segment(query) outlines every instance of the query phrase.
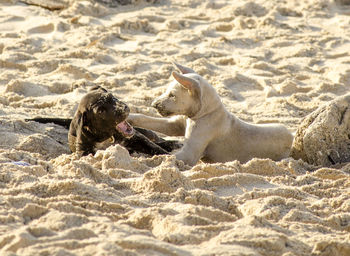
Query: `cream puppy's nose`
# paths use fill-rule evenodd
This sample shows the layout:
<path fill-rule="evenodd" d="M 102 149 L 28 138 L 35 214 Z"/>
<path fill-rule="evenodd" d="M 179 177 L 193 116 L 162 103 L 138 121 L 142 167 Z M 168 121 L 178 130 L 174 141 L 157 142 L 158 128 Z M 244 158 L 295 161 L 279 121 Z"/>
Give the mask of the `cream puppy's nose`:
<path fill-rule="evenodd" d="M 160 102 L 158 100 L 154 100 L 151 104 L 151 106 L 157 109 L 159 108 Z"/>

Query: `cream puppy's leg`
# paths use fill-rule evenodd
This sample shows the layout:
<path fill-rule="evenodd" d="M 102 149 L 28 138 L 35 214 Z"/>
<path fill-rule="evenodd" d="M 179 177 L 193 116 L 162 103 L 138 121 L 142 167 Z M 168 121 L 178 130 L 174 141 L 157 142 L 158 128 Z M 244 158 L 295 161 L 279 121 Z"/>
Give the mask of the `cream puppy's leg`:
<path fill-rule="evenodd" d="M 182 116 L 176 116 L 168 118 L 162 118 L 152 117 L 141 114 L 130 113 L 127 119 L 127 120 L 131 125 L 148 129 L 162 133 L 169 136 L 183 136 L 185 135 L 186 125 L 186 117 Z"/>
<path fill-rule="evenodd" d="M 212 138 L 211 134 L 207 134 L 207 130 L 206 127 L 193 127 L 193 128 L 190 132 L 190 134 L 184 144 L 180 151 L 175 154 L 177 159 L 182 161 L 186 164 L 192 166 L 196 164 L 201 158 L 208 144 L 212 139 Z"/>

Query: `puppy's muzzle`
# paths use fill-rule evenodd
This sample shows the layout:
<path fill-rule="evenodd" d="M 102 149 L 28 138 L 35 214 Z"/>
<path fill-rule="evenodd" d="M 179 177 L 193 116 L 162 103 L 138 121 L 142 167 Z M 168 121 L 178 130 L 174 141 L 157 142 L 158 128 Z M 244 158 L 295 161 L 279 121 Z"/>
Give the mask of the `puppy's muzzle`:
<path fill-rule="evenodd" d="M 124 137 L 130 137 L 134 135 L 134 130 L 132 126 L 125 120 L 128 116 L 130 112 L 130 108 L 125 104 L 123 103 L 117 107 L 117 113 L 118 111 L 122 112 L 120 116 L 124 117 L 117 123 L 116 127 L 119 132 L 123 134 Z"/>
<path fill-rule="evenodd" d="M 161 102 L 159 101 L 155 101 L 153 102 L 152 102 L 151 106 L 157 109 L 157 110 L 161 115 L 165 117 L 168 116 L 172 115 L 172 113 L 165 109 Z"/>
<path fill-rule="evenodd" d="M 129 116 L 130 111 L 130 108 L 126 105 L 124 105 L 124 110 L 123 110 L 127 116 L 128 114 Z"/>
<path fill-rule="evenodd" d="M 126 119 L 130 112 L 130 108 L 125 104 L 118 104 L 118 106 L 117 104 L 115 108 L 116 116 L 117 116 L 124 120 L 125 119 Z"/>
<path fill-rule="evenodd" d="M 163 115 L 162 113 L 164 113 L 164 108 L 160 101 L 153 101 L 151 105 L 152 107 L 156 108 L 159 113 Z"/>
<path fill-rule="evenodd" d="M 151 106 L 157 109 L 158 110 L 159 109 L 161 105 L 159 101 L 153 101 L 151 104 Z"/>

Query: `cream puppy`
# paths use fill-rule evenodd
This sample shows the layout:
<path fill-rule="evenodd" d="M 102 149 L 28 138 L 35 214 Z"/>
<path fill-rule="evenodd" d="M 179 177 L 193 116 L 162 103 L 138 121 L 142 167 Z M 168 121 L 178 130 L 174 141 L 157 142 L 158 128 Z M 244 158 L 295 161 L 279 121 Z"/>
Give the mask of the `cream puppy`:
<path fill-rule="evenodd" d="M 185 136 L 184 146 L 175 154 L 177 159 L 189 165 L 194 165 L 201 159 L 206 162 L 225 162 L 234 160 L 238 160 L 243 163 L 255 157 L 260 158 L 269 158 L 273 160 L 279 160 L 283 158 L 288 157 L 294 136 L 288 131 L 286 127 L 280 124 L 251 124 L 241 120 L 226 110 L 214 88 L 205 80 L 191 69 L 177 64 L 175 64 L 182 74 L 175 72 L 171 73 L 175 79 L 163 94 L 154 100 L 152 104 L 164 118 L 160 118 L 152 117 L 140 114 L 130 114 L 128 120 L 133 125 L 157 131 L 170 136 Z"/>

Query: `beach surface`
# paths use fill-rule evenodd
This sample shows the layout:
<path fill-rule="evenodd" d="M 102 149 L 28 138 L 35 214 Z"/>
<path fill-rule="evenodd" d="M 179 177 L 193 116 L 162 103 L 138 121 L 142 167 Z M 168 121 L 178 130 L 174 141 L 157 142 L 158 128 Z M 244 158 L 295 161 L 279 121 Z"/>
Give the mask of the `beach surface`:
<path fill-rule="evenodd" d="M 267 159 L 253 159 L 246 163 L 233 162 L 210 164 L 200 162 L 193 167 L 186 166 L 171 155 L 150 157 L 140 154 L 131 155 L 120 145 L 111 146 L 92 155 L 80 158 L 70 153 L 67 142 L 67 130 L 57 125 L 25 122 L 25 118 L 44 117 L 72 118 L 81 97 L 95 85 L 103 86 L 130 107 L 132 112 L 160 116 L 150 103 L 163 92 L 172 80 L 173 60 L 194 69 L 214 86 L 227 109 L 241 119 L 253 123 L 282 123 L 294 132 L 305 117 L 322 105 L 350 91 L 350 5 L 350 1 L 316 0 L 297 1 L 259 0 L 255 1 L 197 0 L 130 1 L 129 5 L 120 5 L 108 0 L 94 1 L 63 0 L 57 1 L 33 1 L 0 0 L 0 255 L 180 255 L 291 256 L 350 256 L 350 164 L 344 164 L 336 168 L 316 166 L 291 158 L 277 162 Z"/>

